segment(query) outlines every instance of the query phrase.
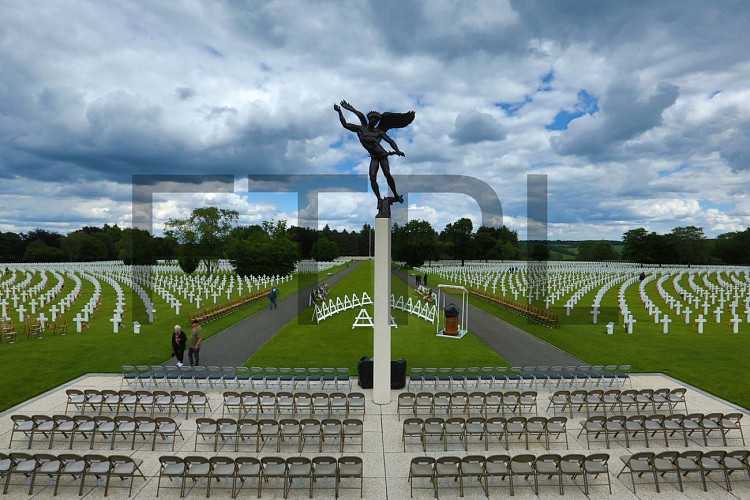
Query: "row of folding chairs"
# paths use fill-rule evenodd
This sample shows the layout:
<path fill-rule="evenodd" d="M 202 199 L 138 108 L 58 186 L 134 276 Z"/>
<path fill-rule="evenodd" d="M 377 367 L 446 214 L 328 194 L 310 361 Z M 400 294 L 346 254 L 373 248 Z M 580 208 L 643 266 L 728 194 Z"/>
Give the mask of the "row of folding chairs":
<path fill-rule="evenodd" d="M 122 389 L 118 391 L 90 389 L 85 390 L 69 389 L 66 392 L 67 398 L 65 411 L 67 415 L 72 406 L 75 413 L 85 414 L 88 410 L 98 415 L 106 412 L 114 415 L 125 414 L 136 415 L 140 413 L 152 416 L 156 413 L 165 413 L 170 417 L 173 411 L 177 414 L 184 413 L 186 419 L 191 412 L 196 413 L 201 412 L 204 416 L 207 411 L 211 411 L 209 397 L 205 392 L 197 390 L 184 391 L 180 390 L 167 391 L 163 390 L 138 390 Z"/>
<path fill-rule="evenodd" d="M 255 451 L 259 453 L 266 444 L 275 444 L 277 453 L 281 451 L 283 445 L 293 445 L 297 452 L 302 452 L 309 442 L 318 445 L 318 451 L 322 451 L 323 444 L 327 440 L 343 453 L 346 442 L 359 442 L 361 451 L 363 451 L 363 421 L 359 419 L 346 419 L 328 418 L 320 420 L 312 418 L 298 419 L 290 418 L 278 419 L 268 419 L 198 418 L 194 449 L 196 452 L 200 443 L 211 446 L 215 452 L 231 443 L 235 452 L 244 444 L 254 444 Z"/>
<path fill-rule="evenodd" d="M 524 443 L 527 451 L 532 439 L 541 444 L 545 449 L 549 450 L 552 438 L 564 438 L 565 448 L 568 449 L 567 426 L 567 417 L 545 417 L 537 416 L 535 417 L 512 417 L 508 418 L 500 417 L 470 417 L 466 419 L 459 417 L 452 417 L 445 419 L 438 417 L 431 417 L 424 419 L 417 417 L 412 417 L 405 419 L 402 432 L 402 442 L 406 452 L 407 440 L 418 439 L 424 452 L 431 439 L 443 443 L 443 450 L 447 452 L 449 439 L 456 439 L 466 452 L 471 439 L 475 437 L 478 443 L 484 443 L 484 450 L 488 450 L 490 440 L 494 438 L 508 450 L 510 446 L 510 439 L 514 439 L 514 443 Z"/>
<path fill-rule="evenodd" d="M 655 413 L 660 410 L 666 409 L 671 413 L 679 406 L 683 406 L 687 412 L 686 388 L 675 388 L 645 389 L 637 390 L 631 389 L 623 390 L 617 389 L 603 390 L 599 389 L 585 390 L 557 390 L 549 398 L 548 410 L 552 409 L 555 416 L 558 411 L 569 412 L 571 419 L 574 411 L 581 413 L 585 412 L 588 417 L 593 413 L 601 412 L 605 415 L 612 413 L 622 414 L 629 411 L 642 412 L 650 411 Z"/>
<path fill-rule="evenodd" d="M 424 368 L 416 367 L 409 369 L 407 390 L 421 390 L 425 389 L 444 390 L 463 390 L 520 387 L 524 386 L 537 388 L 544 387 L 586 387 L 599 386 L 603 387 L 622 386 L 630 382 L 631 365 L 609 365 L 559 366 L 537 365 L 539 366 L 489 367 Z"/>
<path fill-rule="evenodd" d="M 668 474 L 674 474 L 679 489 L 682 493 L 684 480 L 689 474 L 694 473 L 699 475 L 703 491 L 707 491 L 707 484 L 706 477 L 713 472 L 722 474 L 726 491 L 732 491 L 730 476 L 737 471 L 740 477 L 745 478 L 746 474 L 750 474 L 750 450 L 737 450 L 733 451 L 717 450 L 706 451 L 696 450 L 689 450 L 684 452 L 666 451 L 660 453 L 644 452 L 621 456 L 623 467 L 617 477 L 627 470 L 630 473 L 634 494 L 636 490 L 636 476 L 640 477 L 652 478 L 657 492 L 660 491 L 660 479 L 665 480 Z"/>
<path fill-rule="evenodd" d="M 443 391 L 438 393 L 424 392 L 403 392 L 398 395 L 397 404 L 397 411 L 399 420 L 403 411 L 418 417 L 420 413 L 436 416 L 443 414 L 450 416 L 457 415 L 469 415 L 473 412 L 486 417 L 492 414 L 506 415 L 521 414 L 525 412 L 538 414 L 537 398 L 538 394 L 536 391 L 491 391 L 487 392 L 479 391 L 468 392 L 462 391 L 451 392 Z"/>
<path fill-rule="evenodd" d="M 258 392 L 252 391 L 237 392 L 233 391 L 224 391 L 223 396 L 222 417 L 226 414 L 237 413 L 242 417 L 253 415 L 258 419 L 262 414 L 270 415 L 274 418 L 285 413 L 294 416 L 323 414 L 329 417 L 342 414 L 345 418 L 357 414 L 364 418 L 366 411 L 365 395 L 360 392 L 335 392 L 331 393 L 317 392 L 294 392 L 282 391 L 278 392 L 262 391 Z"/>
<path fill-rule="evenodd" d="M 28 486 L 28 494 L 32 495 L 40 480 L 45 479 L 50 486 L 54 484 L 53 495 L 57 495 L 60 487 L 78 486 L 78 496 L 82 495 L 88 481 L 88 485 L 95 487 L 103 483 L 105 497 L 107 496 L 113 479 L 118 479 L 128 484 L 128 496 L 130 496 L 136 475 L 147 481 L 140 468 L 143 460 L 121 455 L 105 456 L 92 454 L 88 455 L 66 454 L 53 455 L 44 453 L 32 454 L 12 452 L 8 454 L 0 453 L 0 476 L 5 478 L 3 493 L 7 494 L 11 486 Z M 13 479 L 20 476 L 24 481 L 19 484 L 13 484 Z M 91 481 L 92 476 L 97 481 Z"/>
<path fill-rule="evenodd" d="M 351 391 L 351 376 L 349 368 L 307 368 L 245 367 L 197 366 L 123 365 L 121 387 L 140 388 L 164 387 L 225 388 L 233 387 L 260 390 L 326 390 Z"/>
<path fill-rule="evenodd" d="M 630 440 L 643 439 L 647 448 L 651 446 L 649 440 L 655 438 L 659 435 L 663 439 L 665 448 L 670 446 L 669 438 L 677 435 L 687 448 L 690 436 L 696 433 L 701 437 L 704 446 L 708 446 L 708 439 L 714 434 L 720 435 L 724 446 L 728 446 L 728 436 L 730 432 L 739 432 L 739 436 L 744 447 L 745 443 L 741 422 L 743 413 L 693 413 L 689 414 L 680 414 L 633 415 L 628 417 L 617 415 L 608 417 L 600 416 L 592 416 L 580 423 L 582 427 L 579 436 L 586 431 L 587 445 L 590 449 L 591 440 L 603 437 L 606 447 L 610 448 L 610 441 L 617 439 L 620 434 L 624 437 L 626 447 L 630 447 Z"/>
<path fill-rule="evenodd" d="M 162 480 L 167 480 L 180 490 L 180 498 L 185 497 L 192 489 L 205 487 L 206 497 L 210 497 L 212 488 L 223 487 L 230 490 L 232 498 L 237 498 L 244 487 L 251 487 L 260 499 L 264 489 L 283 490 L 283 497 L 287 498 L 291 490 L 304 488 L 312 499 L 315 490 L 325 488 L 337 498 L 341 489 L 359 489 L 362 496 L 364 468 L 362 458 L 353 456 L 344 456 L 337 458 L 327 456 L 282 458 L 271 456 L 266 457 L 242 456 L 234 458 L 223 456 L 206 457 L 202 456 L 163 456 L 159 458 L 160 468 L 157 486 L 157 498 L 162 485 Z M 297 488 L 293 485 L 302 483 Z"/>
<path fill-rule="evenodd" d="M 560 494 L 564 494 L 565 477 L 570 479 L 575 486 L 580 487 L 575 480 L 582 477 L 584 492 L 588 496 L 591 483 L 600 475 L 605 476 L 611 495 L 611 486 L 607 454 L 593 454 L 589 455 L 575 454 L 562 455 L 556 454 L 546 454 L 537 456 L 530 454 L 512 455 L 494 455 L 486 457 L 481 455 L 471 455 L 462 457 L 448 456 L 438 458 L 428 457 L 415 457 L 411 461 L 408 479 L 412 497 L 414 488 L 429 488 L 437 498 L 441 488 L 459 488 L 459 496 L 464 497 L 464 489 L 470 487 L 481 488 L 485 496 L 496 495 L 491 490 L 495 487 L 505 488 L 505 479 L 509 487 L 510 495 L 515 495 L 516 477 L 523 478 L 538 496 L 540 479 L 551 481 L 556 477 Z M 495 484 L 489 483 L 492 478 L 496 479 Z M 414 484 L 421 480 L 419 485 Z"/>
<path fill-rule="evenodd" d="M 128 416 L 121 415 L 113 417 L 101 415 L 94 416 L 82 415 L 71 416 L 65 415 L 17 415 L 10 415 L 13 425 L 9 444 L 9 448 L 13 448 L 13 441 L 17 434 L 22 434 L 27 441 L 28 450 L 32 448 L 34 442 L 41 438 L 48 444 L 48 449 L 52 449 L 56 439 L 65 439 L 68 443 L 68 448 L 72 449 L 77 440 L 81 439 L 89 444 L 89 449 L 93 449 L 97 438 L 110 443 L 110 450 L 114 449 L 119 437 L 134 450 L 139 436 L 146 442 L 150 442 L 152 451 L 155 449 L 157 437 L 171 444 L 173 451 L 177 436 L 183 438 L 180 428 L 180 424 L 170 417 Z"/>

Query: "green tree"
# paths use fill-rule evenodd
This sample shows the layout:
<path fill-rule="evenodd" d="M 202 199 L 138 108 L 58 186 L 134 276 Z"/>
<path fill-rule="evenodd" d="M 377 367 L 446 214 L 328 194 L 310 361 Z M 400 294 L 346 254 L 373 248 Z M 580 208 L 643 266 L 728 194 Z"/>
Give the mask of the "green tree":
<path fill-rule="evenodd" d="M 136 228 L 127 228 L 121 231 L 121 236 L 117 244 L 119 258 L 127 265 L 152 265 L 157 263 L 157 244 L 155 240 L 148 231 Z"/>
<path fill-rule="evenodd" d="M 27 246 L 24 253 L 24 261 L 29 262 L 61 262 L 66 260 L 66 254 L 62 249 L 48 245 L 40 239 L 38 239 L 30 242 Z"/>
<path fill-rule="evenodd" d="M 441 234 L 440 239 L 448 244 L 447 252 L 452 258 L 461 260 L 462 266 L 465 264 L 465 260 L 469 258 L 474 254 L 473 237 L 472 233 L 473 229 L 473 225 L 470 219 L 466 218 L 462 218 L 453 223 L 449 223 Z"/>
<path fill-rule="evenodd" d="M 99 239 L 81 230 L 72 232 L 61 240 L 61 247 L 69 261 L 78 262 L 88 262 L 106 260 L 108 255 L 106 245 Z"/>
<path fill-rule="evenodd" d="M 538 261 L 542 261 L 549 260 L 550 256 L 550 251 L 547 242 L 534 242 L 529 248 L 529 258 Z"/>
<path fill-rule="evenodd" d="M 324 237 L 319 237 L 312 247 L 311 251 L 311 255 L 313 259 L 320 262 L 323 261 L 332 261 L 337 258 L 340 254 L 339 246 L 336 242 Z"/>
<path fill-rule="evenodd" d="M 437 259 L 439 242 L 437 233 L 432 227 L 429 222 L 421 220 L 413 220 L 408 222 L 402 228 L 394 224 L 393 233 L 393 255 L 395 260 L 402 261 L 412 267 L 418 267 L 429 261 Z"/>
<path fill-rule="evenodd" d="M 287 231 L 286 221 L 280 221 L 276 223 L 264 221 L 261 226 L 255 226 L 260 229 L 250 229 L 251 236 L 235 240 L 233 244 L 228 251 L 229 257 L 236 272 L 244 276 L 251 275 L 255 276 L 268 275 L 286 275 L 294 269 L 299 259 L 299 249 L 297 244 L 292 240 Z"/>
<path fill-rule="evenodd" d="M 578 252 L 575 260 L 582 261 L 596 262 L 617 260 L 617 255 L 611 242 L 603 240 L 599 241 L 584 241 L 579 243 L 577 247 Z"/>
<path fill-rule="evenodd" d="M 190 216 L 184 219 L 169 219 L 165 225 L 167 235 L 176 238 L 181 245 L 188 245 L 192 246 L 183 256 L 187 255 L 200 258 L 206 266 L 209 276 L 213 270 L 215 261 L 225 256 L 224 246 L 225 241 L 239 217 L 239 213 L 235 210 L 222 209 L 215 207 L 201 207 L 193 210 Z"/>
<path fill-rule="evenodd" d="M 674 240 L 674 251 L 677 264 L 705 264 L 709 262 L 710 253 L 708 241 L 705 236 L 702 228 L 693 226 L 677 227 L 673 229 L 670 234 Z"/>
<path fill-rule="evenodd" d="M 718 235 L 714 244 L 714 255 L 725 264 L 732 265 L 741 265 L 745 266 L 750 265 L 750 228 L 743 231 L 731 232 Z"/>

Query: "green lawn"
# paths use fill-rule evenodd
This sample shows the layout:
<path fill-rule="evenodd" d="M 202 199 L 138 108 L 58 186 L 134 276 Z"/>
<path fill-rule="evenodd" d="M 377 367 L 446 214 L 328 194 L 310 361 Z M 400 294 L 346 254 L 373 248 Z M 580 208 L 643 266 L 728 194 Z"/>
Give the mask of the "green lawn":
<path fill-rule="evenodd" d="M 369 327 L 351 328 L 360 309 L 356 308 L 347 310 L 330 317 L 318 324 L 309 324 L 314 309 L 309 308 L 301 317 L 284 328 L 265 345 L 247 362 L 246 366 L 305 367 L 348 367 L 353 371 L 362 356 L 371 357 L 373 352 L 373 329 Z M 508 366 L 506 362 L 471 333 L 461 339 L 435 337 L 435 326 L 418 317 L 397 311 L 394 315 L 398 328 L 392 328 L 392 359 L 405 358 L 409 367 Z M 350 296 L 354 293 L 361 297 L 363 291 L 373 298 L 373 261 L 363 261 L 356 269 L 330 289 L 328 297 L 334 300 L 338 297 Z M 394 296 L 411 293 L 414 301 L 417 297 L 415 292 L 394 276 L 393 281 Z M 372 306 L 367 306 L 368 313 L 372 316 Z"/>
<path fill-rule="evenodd" d="M 157 317 L 153 324 L 143 324 L 140 335 L 134 335 L 132 329 L 132 319 L 126 311 L 123 321 L 127 326 L 117 334 L 113 334 L 108 311 L 114 309 L 116 296 L 112 286 L 102 281 L 102 300 L 97 307 L 97 311 L 88 328 L 83 329 L 82 333 L 76 333 L 72 318 L 93 293 L 93 284 L 83 279 L 80 297 L 76 307 L 66 314 L 69 324 L 68 334 L 64 336 L 44 335 L 43 339 L 27 339 L 23 333 L 23 325 L 18 325 L 17 340 L 15 344 L 0 344 L 0 411 L 8 408 L 87 373 L 120 373 L 123 364 L 160 364 L 171 357 L 171 336 L 175 324 L 180 324 L 189 335 L 190 328 L 188 316 L 195 306 L 184 306 L 179 318 L 158 295 L 153 294 L 152 299 L 158 312 Z M 268 306 L 267 301 L 261 301 L 202 326 L 203 338 L 207 338 Z M 298 288 L 316 282 L 319 278 L 314 274 L 301 274 L 282 286 L 282 294 L 294 293 Z M 128 302 L 128 309 L 132 309 L 130 289 L 123 286 Z M 66 277 L 65 290 L 70 290 L 74 283 Z M 335 272 L 344 266 L 329 270 Z"/>

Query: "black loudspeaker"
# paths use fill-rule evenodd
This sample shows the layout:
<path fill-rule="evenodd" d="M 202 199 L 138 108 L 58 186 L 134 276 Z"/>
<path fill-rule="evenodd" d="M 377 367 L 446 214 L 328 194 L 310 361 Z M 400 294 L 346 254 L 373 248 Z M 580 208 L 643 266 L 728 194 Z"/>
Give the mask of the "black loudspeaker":
<path fill-rule="evenodd" d="M 357 367 L 358 377 L 358 385 L 364 389 L 369 389 L 373 387 L 373 362 L 372 358 L 362 357 L 358 363 Z M 407 363 L 405 359 L 391 360 L 391 389 L 403 389 L 406 385 L 406 381 Z"/>

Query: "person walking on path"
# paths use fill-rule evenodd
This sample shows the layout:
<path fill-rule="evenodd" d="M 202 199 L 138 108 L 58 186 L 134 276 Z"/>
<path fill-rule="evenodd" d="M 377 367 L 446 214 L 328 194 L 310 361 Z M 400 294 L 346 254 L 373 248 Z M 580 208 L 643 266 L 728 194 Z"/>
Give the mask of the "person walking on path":
<path fill-rule="evenodd" d="M 421 276 L 422 275 L 418 274 L 416 276 L 416 288 L 419 289 L 421 284 Z"/>
<path fill-rule="evenodd" d="M 422 280 L 422 283 L 424 287 L 427 287 L 428 280 L 428 276 L 427 273 L 425 273 Z"/>
<path fill-rule="evenodd" d="M 269 297 L 270 301 L 269 310 L 272 309 L 276 309 L 277 305 L 278 289 L 276 285 L 272 285 L 271 292 L 270 290 Z"/>
<path fill-rule="evenodd" d="M 177 360 L 176 366 L 180 367 L 183 365 L 185 346 L 186 346 L 187 338 L 186 334 L 182 330 L 180 325 L 175 325 L 174 330 L 171 341 L 172 347 L 172 354 Z"/>
<path fill-rule="evenodd" d="M 192 330 L 190 338 L 188 342 L 188 356 L 191 367 L 200 365 L 199 355 L 202 342 L 200 322 L 197 320 L 192 320 Z"/>

